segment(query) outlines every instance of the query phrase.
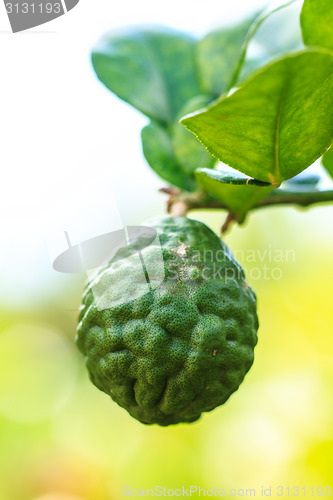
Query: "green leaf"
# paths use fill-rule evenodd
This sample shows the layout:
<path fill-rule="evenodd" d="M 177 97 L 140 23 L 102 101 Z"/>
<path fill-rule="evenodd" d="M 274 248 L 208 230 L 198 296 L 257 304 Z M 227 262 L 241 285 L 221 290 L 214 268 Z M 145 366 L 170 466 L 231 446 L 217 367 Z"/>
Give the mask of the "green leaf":
<path fill-rule="evenodd" d="M 204 190 L 219 199 L 238 219 L 242 223 L 248 210 L 260 200 L 274 189 L 271 185 L 248 177 L 236 172 L 227 172 L 215 169 L 199 169 L 196 173 L 196 177 L 197 181 Z"/>
<path fill-rule="evenodd" d="M 251 41 L 262 24 L 274 14 L 294 3 L 296 0 L 290 0 L 281 4 L 274 8 L 270 8 L 255 13 L 249 18 L 238 25 L 230 28 L 224 28 L 213 31 L 207 35 L 197 43 L 197 50 L 198 72 L 200 85 L 203 92 L 208 93 L 216 97 L 230 90 L 238 81 L 245 59 L 247 50 Z M 279 52 L 283 51 L 280 45 Z M 261 64 L 265 61 L 261 60 Z"/>
<path fill-rule="evenodd" d="M 197 43 L 196 55 L 198 64 L 198 76 L 201 88 L 203 92 L 217 97 L 222 93 L 227 92 L 233 85 L 247 34 L 254 21 L 258 16 L 258 12 L 248 19 L 235 27 L 219 29 L 209 33 Z"/>
<path fill-rule="evenodd" d="M 290 52 L 303 49 L 304 47 L 302 40 L 302 36 L 299 19 L 300 13 L 300 7 L 298 3 L 290 2 L 274 10 L 268 15 L 266 14 L 249 41 L 246 58 L 238 81 L 242 81 L 254 71 L 276 58 L 284 56 Z"/>
<path fill-rule="evenodd" d="M 183 171 L 192 177 L 194 171 L 198 168 L 211 168 L 216 161 L 214 157 L 210 155 L 200 142 L 196 140 L 196 138 L 177 121 L 174 125 L 172 131 L 172 142 L 174 151 L 178 162 L 182 167 Z M 180 117 L 191 112 L 198 110 L 205 107 L 211 102 L 211 98 L 207 96 L 197 96 L 188 102 L 181 111 Z"/>
<path fill-rule="evenodd" d="M 106 34 L 92 51 L 92 63 L 98 77 L 105 86 L 119 97 L 150 117 L 158 121 L 172 123 L 181 107 L 191 98 L 200 93 L 196 79 L 194 56 L 194 50 L 195 42 L 193 38 L 185 34 L 164 28 L 152 28 L 148 29 L 131 29 L 122 32 Z"/>
<path fill-rule="evenodd" d="M 284 189 L 290 189 L 296 191 L 304 191 L 308 192 L 313 191 L 317 191 L 317 186 L 321 179 L 320 175 L 309 173 L 305 170 L 296 176 L 289 179 L 283 184 Z"/>
<path fill-rule="evenodd" d="M 303 47 L 299 18 L 300 14 L 300 8 L 299 3 L 291 2 L 287 2 L 272 11 L 268 15 L 266 14 L 264 19 L 259 26 L 251 40 L 258 44 L 273 56 L 281 55 L 281 52 L 291 51 Z"/>
<path fill-rule="evenodd" d="M 195 190 L 196 186 L 196 182 L 183 172 L 175 157 L 171 139 L 169 132 L 162 126 L 155 122 L 151 122 L 150 124 L 143 128 L 141 135 L 142 139 L 142 144 L 144 156 L 151 167 L 159 176 L 175 186 L 187 191 Z"/>
<path fill-rule="evenodd" d="M 333 55 L 317 50 L 309 50 L 283 59 L 264 68 L 243 84 L 238 90 L 228 97 L 221 100 L 203 112 L 185 117 L 181 122 L 184 126 L 194 133 L 212 155 L 224 163 L 256 179 L 271 183 L 276 187 L 284 180 L 294 176 L 313 163 L 328 147 L 332 142 L 333 136 Z"/>
<path fill-rule="evenodd" d="M 304 0 L 304 2 L 301 14 L 301 24 L 304 42 L 306 45 L 324 47 L 333 50 L 333 5 L 332 0 Z"/>
<path fill-rule="evenodd" d="M 325 168 L 329 173 L 333 180 L 333 147 L 329 147 L 331 148 L 323 155 L 321 160 L 323 165 Z"/>

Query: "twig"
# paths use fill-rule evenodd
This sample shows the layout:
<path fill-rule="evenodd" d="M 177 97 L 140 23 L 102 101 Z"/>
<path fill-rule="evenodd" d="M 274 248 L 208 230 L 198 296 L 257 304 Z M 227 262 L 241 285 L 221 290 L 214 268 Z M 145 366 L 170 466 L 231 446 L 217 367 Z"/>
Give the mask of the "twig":
<path fill-rule="evenodd" d="M 320 203 L 333 203 L 333 190 L 304 192 L 284 190 L 280 188 L 273 191 L 266 197 L 260 200 L 252 207 L 248 210 L 253 210 L 268 206 L 281 205 L 294 205 L 304 207 Z M 229 210 L 225 204 L 209 194 L 203 192 L 189 193 L 183 192 L 176 190 L 178 191 L 172 191 L 168 200 L 168 212 L 171 213 L 173 205 L 177 203 L 182 202 L 187 211 L 197 209 L 222 209 Z M 165 193 L 170 191 L 163 190 Z"/>
<path fill-rule="evenodd" d="M 221 228 L 221 232 L 225 233 L 228 229 L 233 221 L 238 221 L 238 217 L 234 213 L 230 212 L 229 208 L 224 204 L 211 195 L 201 191 L 193 193 L 184 192 L 174 188 L 161 188 L 160 191 L 168 194 L 167 205 L 167 212 L 175 216 L 186 216 L 188 211 L 198 209 L 221 209 L 228 210 L 227 218 Z M 283 190 L 281 188 L 273 190 L 267 197 L 260 200 L 248 210 L 250 211 L 269 206 L 290 205 L 295 205 L 301 207 L 308 207 L 315 204 L 322 203 L 333 203 L 333 190 L 305 192 Z"/>
<path fill-rule="evenodd" d="M 231 212 L 229 212 L 224 223 L 221 228 L 221 233 L 225 233 L 228 229 L 230 225 L 233 221 L 237 221 L 237 217 Z"/>
<path fill-rule="evenodd" d="M 287 204 L 298 205 L 302 207 L 306 207 L 314 204 L 323 203 L 333 202 L 333 190 L 320 191 L 306 192 L 293 192 L 285 190 L 279 189 L 280 190 L 273 191 L 268 197 L 261 200 L 252 208 L 259 208 L 270 205 L 285 205 Z"/>

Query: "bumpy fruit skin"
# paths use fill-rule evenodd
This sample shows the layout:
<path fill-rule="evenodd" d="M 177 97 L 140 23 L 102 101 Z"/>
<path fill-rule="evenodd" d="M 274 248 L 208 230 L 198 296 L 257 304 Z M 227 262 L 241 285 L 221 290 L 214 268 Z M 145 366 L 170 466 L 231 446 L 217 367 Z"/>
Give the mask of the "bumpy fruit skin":
<path fill-rule="evenodd" d="M 145 225 L 155 228 L 158 234 L 157 242 L 149 245 L 141 251 L 141 269 L 124 257 L 128 249 L 120 248 L 112 260 L 88 285 L 84 295 L 79 319 L 77 345 L 85 355 L 91 381 L 141 423 L 166 425 L 196 421 L 201 414 L 223 404 L 239 386 L 253 362 L 258 328 L 255 294 L 246 283 L 244 273 L 221 240 L 203 223 L 183 217 L 164 216 L 150 220 Z M 133 292 L 141 285 L 142 263 L 149 282 L 149 292 L 133 300 Z M 165 277 L 161 284 L 157 279 L 158 259 L 162 249 Z M 132 249 L 145 247 L 145 234 L 132 239 Z M 102 303 L 107 296 L 111 306 L 107 308 Z"/>

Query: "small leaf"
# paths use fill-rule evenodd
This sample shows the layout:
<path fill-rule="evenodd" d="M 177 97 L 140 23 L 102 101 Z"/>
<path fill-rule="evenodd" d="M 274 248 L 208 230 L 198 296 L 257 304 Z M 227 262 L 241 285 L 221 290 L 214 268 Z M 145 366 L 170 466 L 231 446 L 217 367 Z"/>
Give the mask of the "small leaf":
<path fill-rule="evenodd" d="M 321 160 L 323 165 L 325 168 L 329 173 L 333 180 L 333 147 L 329 147 L 331 148 L 323 155 Z"/>
<path fill-rule="evenodd" d="M 324 47 L 333 50 L 333 7 L 332 0 L 304 0 L 304 2 L 301 14 L 301 24 L 304 42 L 306 45 Z"/>
<path fill-rule="evenodd" d="M 181 123 L 196 135 L 211 154 L 224 163 L 256 179 L 271 183 L 276 187 L 284 180 L 294 176 L 313 163 L 328 147 L 332 142 L 333 136 L 333 55 L 317 50 L 309 50 L 287 57 L 264 68 L 247 81 L 235 92 L 227 98 L 222 99 L 203 112 L 183 118 Z"/>
<path fill-rule="evenodd" d="M 141 135 L 142 139 L 142 144 L 144 156 L 151 167 L 159 176 L 173 185 L 185 190 L 190 191 L 196 189 L 196 182 L 183 172 L 175 157 L 169 132 L 162 126 L 155 122 L 151 122 L 150 124 L 143 128 Z"/>
<path fill-rule="evenodd" d="M 293 51 L 300 50 L 304 48 L 299 20 L 300 12 L 300 7 L 298 3 L 290 2 L 278 8 L 273 10 L 269 15 L 265 15 L 263 20 L 253 35 L 248 45 L 247 55 L 238 81 L 242 81 L 254 71 L 275 59 Z"/>
<path fill-rule="evenodd" d="M 235 79 L 235 74 L 237 70 L 242 53 L 242 49 L 249 30 L 258 15 L 257 13 L 248 19 L 235 27 L 219 29 L 209 33 L 197 43 L 196 55 L 198 64 L 198 73 L 200 85 L 203 92 L 217 97 L 230 89 Z"/>
<path fill-rule="evenodd" d="M 287 180 L 283 185 L 284 189 L 288 189 L 304 191 L 316 191 L 321 178 L 318 174 L 310 174 L 306 172 L 308 171 L 304 171 L 297 175 Z"/>
<path fill-rule="evenodd" d="M 97 76 L 105 86 L 119 97 L 150 117 L 162 122 L 173 122 L 180 108 L 191 98 L 200 93 L 196 79 L 196 71 L 194 59 L 194 53 L 195 39 L 185 34 L 165 28 L 156 28 L 138 29 L 106 34 L 92 51 L 92 62 Z"/>
<path fill-rule="evenodd" d="M 273 190 L 272 185 L 248 177 L 236 172 L 227 172 L 216 169 L 199 169 L 196 173 L 196 179 L 203 189 L 214 196 L 227 206 L 231 212 L 237 216 L 239 223 L 243 221 L 248 210 L 260 200 Z"/>
<path fill-rule="evenodd" d="M 252 38 L 253 42 L 260 44 L 269 54 L 276 56 L 284 52 L 291 51 L 303 47 L 299 18 L 300 14 L 300 7 L 299 2 L 287 2 L 270 12 L 261 23 L 255 34 Z"/>
<path fill-rule="evenodd" d="M 208 153 L 202 144 L 184 127 L 177 121 L 172 129 L 172 142 L 176 158 L 181 167 L 188 175 L 193 176 L 193 172 L 198 168 L 211 168 L 216 161 L 214 157 Z M 205 107 L 211 102 L 211 98 L 207 96 L 197 96 L 189 101 L 180 113 L 180 117 L 194 111 Z"/>
<path fill-rule="evenodd" d="M 199 80 L 202 91 L 217 97 L 223 93 L 228 92 L 237 82 L 245 61 L 246 53 L 250 43 L 261 25 L 274 14 L 294 3 L 296 0 L 289 0 L 289 1 L 281 3 L 272 8 L 265 9 L 255 13 L 248 19 L 236 26 L 229 28 L 224 28 L 213 31 L 207 35 L 197 43 L 197 55 Z M 285 49 L 280 46 L 279 51 L 280 54 Z M 243 74 L 242 79 L 246 76 Z"/>

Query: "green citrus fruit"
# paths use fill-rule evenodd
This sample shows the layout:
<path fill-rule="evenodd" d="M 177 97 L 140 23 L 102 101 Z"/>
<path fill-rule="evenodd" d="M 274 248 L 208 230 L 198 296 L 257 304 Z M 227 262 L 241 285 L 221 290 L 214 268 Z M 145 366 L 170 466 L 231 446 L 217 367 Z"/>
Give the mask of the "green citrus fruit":
<path fill-rule="evenodd" d="M 165 425 L 195 421 L 202 414 L 224 403 L 239 386 L 253 362 L 258 326 L 255 294 L 246 282 L 243 270 L 233 258 L 225 244 L 203 223 L 183 217 L 164 216 L 150 220 L 145 224 L 156 230 L 158 236 L 154 239 L 143 231 L 131 239 L 129 247 L 120 247 L 110 262 L 89 282 L 85 292 L 79 320 L 77 344 L 86 357 L 87 365 L 92 382 L 142 423 Z"/>

